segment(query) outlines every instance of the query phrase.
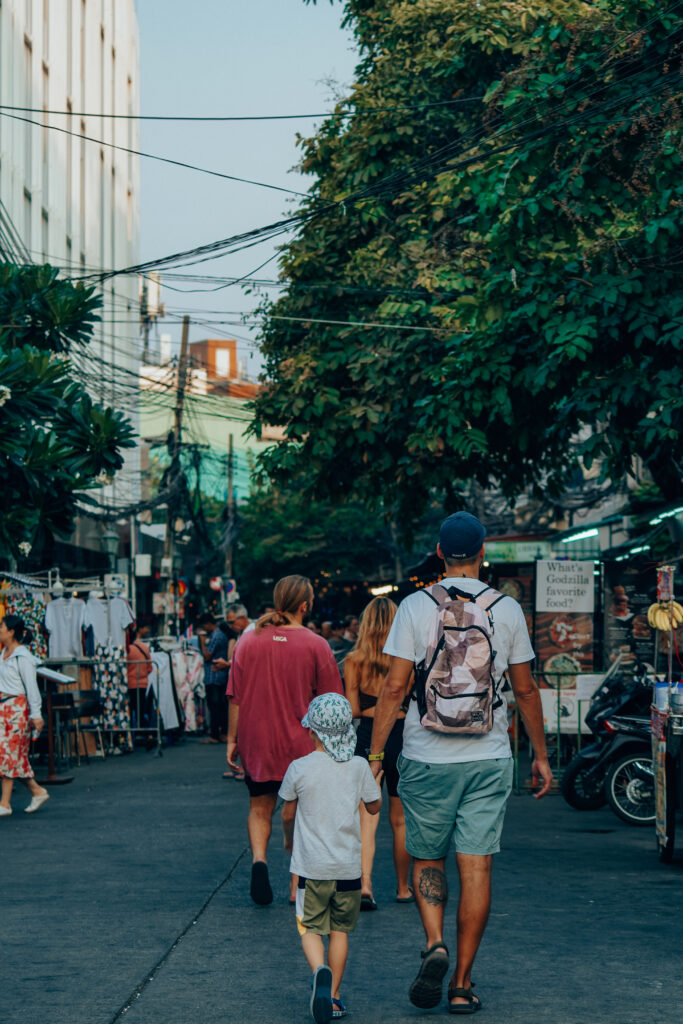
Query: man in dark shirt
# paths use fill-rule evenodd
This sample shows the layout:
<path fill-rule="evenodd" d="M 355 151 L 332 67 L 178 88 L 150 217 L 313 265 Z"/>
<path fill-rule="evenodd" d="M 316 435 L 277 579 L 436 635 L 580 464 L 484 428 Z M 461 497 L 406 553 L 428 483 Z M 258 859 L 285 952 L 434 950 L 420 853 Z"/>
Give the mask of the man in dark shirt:
<path fill-rule="evenodd" d="M 227 741 L 227 729 L 228 707 L 225 695 L 228 673 L 227 668 L 221 668 L 214 664 L 217 659 L 228 660 L 229 633 L 224 628 L 220 628 L 211 614 L 207 613 L 201 617 L 199 637 L 201 652 L 205 662 L 205 673 L 204 677 L 206 697 L 210 720 L 210 735 L 201 742 L 215 743 Z"/>

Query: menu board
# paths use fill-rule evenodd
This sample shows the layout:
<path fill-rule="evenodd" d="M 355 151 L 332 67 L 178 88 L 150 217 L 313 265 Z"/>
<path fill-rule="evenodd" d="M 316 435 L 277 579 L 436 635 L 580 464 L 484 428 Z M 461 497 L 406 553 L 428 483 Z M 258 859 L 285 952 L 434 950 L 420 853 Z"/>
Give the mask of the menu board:
<path fill-rule="evenodd" d="M 637 561 L 605 563 L 605 624 L 604 633 L 606 658 L 608 663 L 614 660 L 621 652 L 626 663 L 635 661 L 635 654 L 646 664 L 653 665 L 655 632 L 649 625 L 647 619 L 647 609 L 656 599 L 656 577 L 652 568 Z"/>
<path fill-rule="evenodd" d="M 539 686 L 566 691 L 575 689 L 579 673 L 590 672 L 593 666 L 594 637 L 593 620 L 595 581 L 593 561 L 541 560 L 536 563 L 536 611 L 534 623 L 534 641 L 540 677 Z"/>

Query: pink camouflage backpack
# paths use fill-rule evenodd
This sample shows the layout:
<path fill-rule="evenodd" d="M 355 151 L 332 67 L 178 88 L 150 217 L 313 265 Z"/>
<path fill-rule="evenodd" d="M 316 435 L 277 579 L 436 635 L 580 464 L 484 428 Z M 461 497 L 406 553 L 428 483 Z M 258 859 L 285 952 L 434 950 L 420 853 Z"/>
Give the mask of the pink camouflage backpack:
<path fill-rule="evenodd" d="M 422 591 L 436 604 L 438 610 L 434 620 L 424 661 L 415 666 L 415 684 L 413 695 L 417 702 L 421 725 L 426 729 L 456 736 L 486 734 L 493 728 L 493 711 L 503 703 L 497 692 L 493 672 L 496 653 L 493 647 L 494 628 L 491 609 L 505 596 L 488 586 L 476 595 L 451 587 L 447 589 L 437 584 Z"/>

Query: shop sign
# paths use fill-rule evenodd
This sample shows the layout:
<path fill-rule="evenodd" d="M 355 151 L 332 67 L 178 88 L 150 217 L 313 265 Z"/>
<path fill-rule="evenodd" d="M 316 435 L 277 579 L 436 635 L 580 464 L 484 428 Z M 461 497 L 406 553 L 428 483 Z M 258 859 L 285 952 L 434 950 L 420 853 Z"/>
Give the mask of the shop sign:
<path fill-rule="evenodd" d="M 536 563 L 537 572 L 536 587 L 536 612 L 594 613 L 594 561 L 559 561 L 541 560 Z"/>
<path fill-rule="evenodd" d="M 511 542 L 501 541 L 485 542 L 486 559 L 492 563 L 502 563 L 506 562 L 517 563 L 529 563 L 548 556 L 550 552 L 550 545 L 544 541 Z"/>
<path fill-rule="evenodd" d="M 153 613 L 156 615 L 170 615 L 172 616 L 176 614 L 176 599 L 172 593 L 155 593 L 153 596 Z M 178 615 L 182 618 L 184 617 L 184 603 L 181 599 L 177 599 L 177 606 Z"/>

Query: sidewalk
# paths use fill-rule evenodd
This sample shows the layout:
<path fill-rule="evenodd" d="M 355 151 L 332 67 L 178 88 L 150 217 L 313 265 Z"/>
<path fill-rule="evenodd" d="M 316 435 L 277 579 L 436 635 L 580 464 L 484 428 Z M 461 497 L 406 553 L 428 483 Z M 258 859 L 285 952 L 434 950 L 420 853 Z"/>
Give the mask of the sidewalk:
<path fill-rule="evenodd" d="M 306 1022 L 308 977 L 287 897 L 287 867 L 278 824 L 271 842 L 271 875 L 277 899 L 270 908 L 255 908 L 249 899 L 245 820 L 248 798 L 243 784 L 222 780 L 223 750 L 191 741 L 166 751 L 161 759 L 143 752 L 76 769 L 72 785 L 52 788 L 50 803 L 33 817 L 23 815 L 24 791 L 16 791 L 13 816 L 0 822 L 3 949 L 0 970 L 0 1024 L 191 1024 L 201 1021 L 270 1024 Z M 496 859 L 493 912 L 474 975 L 485 1010 L 478 1020 L 511 1024 L 668 1024 L 678 1018 L 683 998 L 681 963 L 683 863 L 659 866 L 652 832 L 623 825 L 609 812 L 573 812 L 558 795 L 540 802 L 521 796 L 511 798 L 502 854 Z M 360 916 L 343 991 L 351 1019 L 363 1024 L 402 1024 L 445 1015 L 445 1006 L 426 1014 L 412 1007 L 405 993 L 418 967 L 422 935 L 415 906 L 395 904 L 389 828 L 383 812 L 378 838 L 375 891 L 380 911 Z M 446 940 L 454 951 L 457 878 L 449 864 L 453 901 L 447 914 Z"/>

